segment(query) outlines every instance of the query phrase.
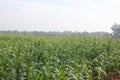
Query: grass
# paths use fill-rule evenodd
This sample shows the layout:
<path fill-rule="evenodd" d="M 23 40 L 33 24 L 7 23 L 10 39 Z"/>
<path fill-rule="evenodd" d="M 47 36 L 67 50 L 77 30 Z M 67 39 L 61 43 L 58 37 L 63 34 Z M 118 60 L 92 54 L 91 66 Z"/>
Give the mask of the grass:
<path fill-rule="evenodd" d="M 79 38 L 74 38 L 66 37 L 68 38 L 50 37 L 46 37 L 26 36 L 22 36 L 4 35 L 0 35 L 0 80 L 106 80 L 106 78 L 110 76 L 108 75 L 119 74 L 120 72 L 120 42 L 119 40 L 109 39 L 105 39 Z"/>

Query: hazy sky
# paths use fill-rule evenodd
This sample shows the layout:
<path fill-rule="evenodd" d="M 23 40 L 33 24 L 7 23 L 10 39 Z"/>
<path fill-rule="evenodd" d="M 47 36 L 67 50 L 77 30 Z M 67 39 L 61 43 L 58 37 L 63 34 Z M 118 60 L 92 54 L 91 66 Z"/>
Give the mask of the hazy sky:
<path fill-rule="evenodd" d="M 89 31 L 87 32 L 102 31 L 111 32 L 111 30 L 110 28 L 114 22 L 120 23 L 120 0 L 0 0 L 0 30 L 17 30 L 21 31 L 25 30 L 30 31 L 70 31 Z"/>

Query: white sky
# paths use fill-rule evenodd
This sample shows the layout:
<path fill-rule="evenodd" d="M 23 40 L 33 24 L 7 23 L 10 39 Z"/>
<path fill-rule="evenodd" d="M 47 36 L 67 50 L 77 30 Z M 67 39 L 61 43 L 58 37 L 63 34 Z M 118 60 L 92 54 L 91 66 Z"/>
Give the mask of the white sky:
<path fill-rule="evenodd" d="M 111 32 L 111 27 L 114 23 L 115 22 L 119 24 L 120 22 L 120 0 L 0 0 L 0 30 L 14 30 L 25 31 L 23 30 L 30 31 L 79 31 L 81 32 L 86 31 L 90 32 L 101 31 Z"/>

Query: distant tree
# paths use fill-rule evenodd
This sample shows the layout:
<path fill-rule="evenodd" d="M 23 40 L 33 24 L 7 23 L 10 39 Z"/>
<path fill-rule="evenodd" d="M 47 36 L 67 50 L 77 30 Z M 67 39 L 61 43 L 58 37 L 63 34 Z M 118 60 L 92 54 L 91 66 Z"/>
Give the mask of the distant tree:
<path fill-rule="evenodd" d="M 113 31 L 113 37 L 116 38 L 120 38 L 120 25 L 116 23 L 114 23 L 111 28 Z"/>

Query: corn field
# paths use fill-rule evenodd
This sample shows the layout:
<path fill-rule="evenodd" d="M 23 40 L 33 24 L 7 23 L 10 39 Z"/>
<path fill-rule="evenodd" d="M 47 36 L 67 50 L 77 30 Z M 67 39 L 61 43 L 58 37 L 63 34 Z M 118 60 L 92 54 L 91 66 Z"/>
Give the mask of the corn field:
<path fill-rule="evenodd" d="M 112 39 L 106 39 L 108 38 L 103 39 L 93 38 L 72 38 L 68 37 L 64 38 L 56 37 L 47 37 L 27 36 L 6 35 L 0 35 L 0 80 L 109 80 L 110 76 L 116 74 L 120 74 L 120 40 Z"/>

